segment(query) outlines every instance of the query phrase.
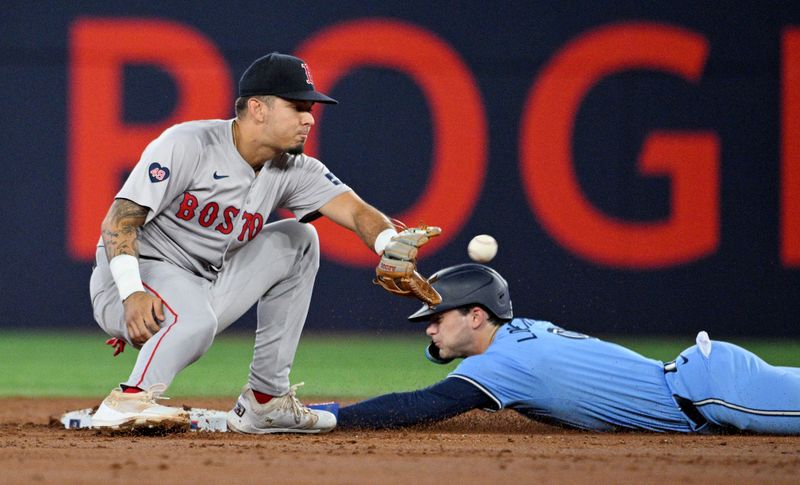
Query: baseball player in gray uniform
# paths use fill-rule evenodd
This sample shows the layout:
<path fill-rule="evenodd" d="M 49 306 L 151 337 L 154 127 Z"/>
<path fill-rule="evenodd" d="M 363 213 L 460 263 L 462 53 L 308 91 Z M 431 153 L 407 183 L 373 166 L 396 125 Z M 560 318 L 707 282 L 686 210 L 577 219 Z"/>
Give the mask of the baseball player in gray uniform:
<path fill-rule="evenodd" d="M 172 126 L 149 144 L 118 194 L 102 224 L 102 235 L 90 284 L 94 317 L 120 352 L 126 343 L 140 349 L 131 376 L 103 401 L 93 417 L 93 427 L 125 430 L 143 426 L 189 426 L 186 411 L 156 403 L 176 375 L 207 352 L 215 337 L 257 303 L 257 330 L 249 379 L 228 418 L 229 429 L 244 433 L 298 432 L 313 433 L 329 431 L 337 424 L 334 414 L 305 407 L 295 396 L 296 386 L 290 386 L 289 374 L 308 309 L 319 261 L 319 242 L 314 228 L 308 222 L 322 215 L 353 231 L 381 256 L 388 244 L 409 248 L 398 259 L 413 266 L 415 247 L 426 242 L 418 237 L 405 245 L 387 217 L 361 199 L 318 160 L 303 154 L 303 146 L 314 123 L 313 103 L 337 104 L 333 99 L 315 90 L 309 67 L 299 58 L 274 52 L 255 61 L 240 78 L 235 119 L 192 121 Z M 279 207 L 291 210 L 297 218 L 265 224 L 269 214 Z"/>

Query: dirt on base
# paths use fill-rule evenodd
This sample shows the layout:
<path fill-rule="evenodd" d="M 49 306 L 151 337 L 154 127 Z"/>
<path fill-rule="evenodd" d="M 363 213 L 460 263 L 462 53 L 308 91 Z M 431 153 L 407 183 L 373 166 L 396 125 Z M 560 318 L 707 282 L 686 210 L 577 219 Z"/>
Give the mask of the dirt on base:
<path fill-rule="evenodd" d="M 509 410 L 493 414 L 476 411 L 432 426 L 396 431 L 336 431 L 323 435 L 274 435 L 248 436 L 231 433 L 207 433 L 191 432 L 158 436 L 134 435 L 109 436 L 90 430 L 67 430 L 49 425 L 50 419 L 67 411 L 96 406 L 100 399 L 0 398 L 0 483 L 115 483 L 249 483 L 338 484 L 375 483 L 431 484 L 578 483 L 767 483 L 771 485 L 800 483 L 800 437 L 736 435 L 712 436 L 636 433 L 597 434 L 558 428 L 532 422 Z M 176 399 L 168 404 L 228 410 L 234 399 Z"/>

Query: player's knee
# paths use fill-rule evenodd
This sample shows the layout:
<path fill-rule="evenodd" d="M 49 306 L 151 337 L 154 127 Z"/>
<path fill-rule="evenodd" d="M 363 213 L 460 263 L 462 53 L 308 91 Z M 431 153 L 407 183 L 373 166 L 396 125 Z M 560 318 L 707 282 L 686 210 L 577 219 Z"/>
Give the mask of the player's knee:
<path fill-rule="evenodd" d="M 292 225 L 292 229 L 295 233 L 295 238 L 299 241 L 310 245 L 319 246 L 319 240 L 317 232 L 314 226 L 311 224 L 296 222 Z"/>
<path fill-rule="evenodd" d="M 315 259 L 318 259 L 319 251 L 319 237 L 315 227 L 310 224 L 303 224 L 304 240 L 306 243 L 306 251 L 314 256 Z"/>
<path fill-rule="evenodd" d="M 295 255 L 293 265 L 296 270 L 299 267 L 308 268 L 316 271 L 319 266 L 320 255 L 319 238 L 316 230 L 313 225 L 296 221 L 292 219 L 285 219 L 271 224 L 270 232 L 276 241 L 281 241 L 281 251 L 289 251 Z"/>
<path fill-rule="evenodd" d="M 313 225 L 309 224 L 293 221 L 288 230 L 291 238 L 294 242 L 300 253 L 303 258 L 308 260 L 317 265 L 319 260 L 319 237 L 317 232 Z"/>
<path fill-rule="evenodd" d="M 218 319 L 213 313 L 209 315 L 202 319 L 199 332 L 205 337 L 213 340 L 213 339 L 217 332 L 218 326 Z"/>
<path fill-rule="evenodd" d="M 211 345 L 217 332 L 218 322 L 216 316 L 212 313 L 206 313 L 199 315 L 186 315 L 186 321 L 177 323 L 186 325 L 185 331 L 189 334 L 189 338 L 196 341 L 199 346 L 206 347 Z"/>
<path fill-rule="evenodd" d="M 313 269 L 315 272 L 318 270 L 320 262 L 320 255 L 319 238 L 316 229 L 311 224 L 307 224 L 305 229 L 307 237 L 307 243 L 305 246 L 303 257 Z"/>

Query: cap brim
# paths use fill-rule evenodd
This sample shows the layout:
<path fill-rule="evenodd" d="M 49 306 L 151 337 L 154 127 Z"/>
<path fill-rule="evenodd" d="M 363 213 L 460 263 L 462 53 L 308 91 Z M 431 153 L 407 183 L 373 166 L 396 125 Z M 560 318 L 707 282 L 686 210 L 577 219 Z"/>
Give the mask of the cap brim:
<path fill-rule="evenodd" d="M 289 93 L 277 94 L 275 95 L 288 100 L 293 100 L 312 101 L 327 104 L 338 104 L 338 101 L 318 91 L 301 91 Z"/>

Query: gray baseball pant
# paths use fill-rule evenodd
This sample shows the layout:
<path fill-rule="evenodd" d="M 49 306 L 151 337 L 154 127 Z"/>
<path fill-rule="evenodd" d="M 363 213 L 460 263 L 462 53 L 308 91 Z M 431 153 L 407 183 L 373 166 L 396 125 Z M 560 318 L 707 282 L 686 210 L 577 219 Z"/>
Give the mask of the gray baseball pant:
<path fill-rule="evenodd" d="M 133 370 L 125 385 L 146 389 L 157 382 L 169 385 L 178 373 L 201 357 L 210 347 L 215 337 L 257 303 L 257 326 L 254 351 L 249 376 L 249 385 L 255 390 L 272 395 L 282 395 L 289 391 L 289 374 L 305 321 L 319 264 L 319 240 L 314 226 L 287 219 L 266 225 L 259 235 L 227 259 L 216 281 L 212 282 L 167 262 L 140 259 L 140 273 L 146 290 L 164 300 L 165 321 L 159 323 L 162 328 L 141 347 Z M 124 309 L 110 271 L 104 248 L 99 247 L 96 254 L 96 265 L 90 281 L 90 291 L 95 319 L 107 334 L 131 343 L 124 319 Z"/>

